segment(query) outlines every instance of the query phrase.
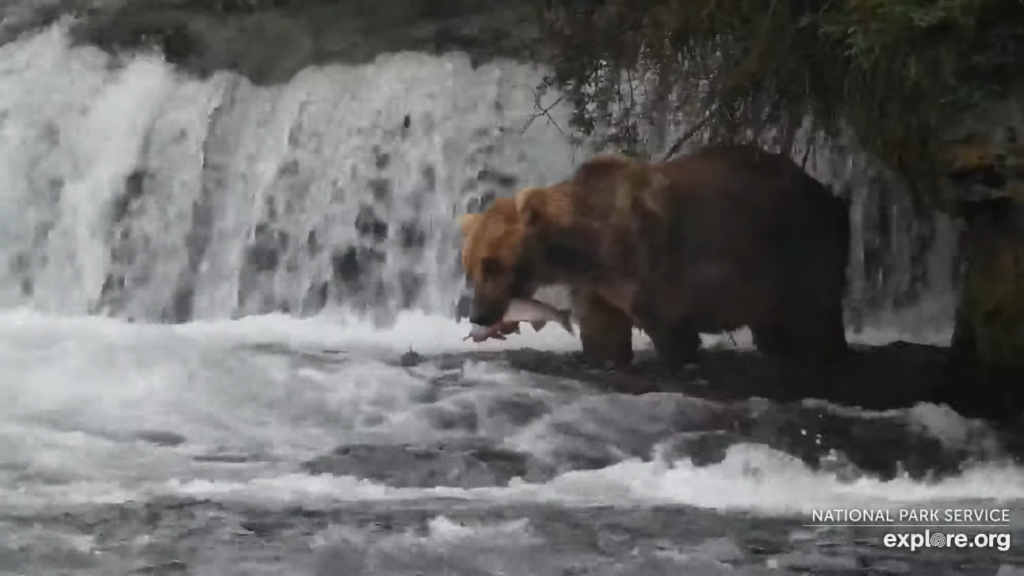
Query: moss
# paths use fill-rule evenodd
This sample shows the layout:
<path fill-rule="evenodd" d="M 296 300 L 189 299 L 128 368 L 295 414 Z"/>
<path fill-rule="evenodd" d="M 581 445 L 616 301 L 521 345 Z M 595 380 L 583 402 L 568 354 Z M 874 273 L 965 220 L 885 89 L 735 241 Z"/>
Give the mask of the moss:
<path fill-rule="evenodd" d="M 769 131 L 782 135 L 781 146 L 792 146 L 792 134 L 809 117 L 819 131 L 833 135 L 849 127 L 864 148 L 909 178 L 929 182 L 943 160 L 942 140 L 947 128 L 990 100 L 1002 98 L 1017 79 L 1015 63 L 1024 60 L 1024 3 L 1014 0 L 647 0 L 594 0 L 585 11 L 577 1 L 548 0 L 540 12 L 544 39 L 539 55 L 554 67 L 546 85 L 563 91 L 575 107 L 574 127 L 586 134 L 605 131 L 619 148 L 637 148 L 646 112 L 635 104 L 636 74 L 644 76 L 649 94 L 671 103 L 669 112 L 704 120 L 703 133 L 716 140 L 751 139 Z"/>
<path fill-rule="evenodd" d="M 961 328 L 971 335 L 972 357 L 983 365 L 1024 370 L 1024 237 L 988 237 L 975 250 L 970 272 L 965 283 L 960 315 Z"/>

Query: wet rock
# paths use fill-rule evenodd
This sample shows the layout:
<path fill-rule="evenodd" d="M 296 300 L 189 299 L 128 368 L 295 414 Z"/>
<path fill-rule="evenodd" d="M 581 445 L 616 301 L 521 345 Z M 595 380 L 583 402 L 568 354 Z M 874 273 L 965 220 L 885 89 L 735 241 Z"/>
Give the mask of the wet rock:
<path fill-rule="evenodd" d="M 401 355 L 399 362 L 400 366 L 405 367 L 414 367 L 420 364 L 423 360 L 423 356 L 411 349 Z"/>
<path fill-rule="evenodd" d="M 368 238 L 378 242 L 382 242 L 387 238 L 388 232 L 388 227 L 387 223 L 377 216 L 371 207 L 364 205 L 360 207 L 355 222 L 355 226 L 357 231 L 361 237 Z"/>
<path fill-rule="evenodd" d="M 400 306 L 403 308 L 411 308 L 418 300 L 424 285 L 424 280 L 421 274 L 412 270 L 402 270 L 399 274 L 400 298 Z"/>
<path fill-rule="evenodd" d="M 116 224 L 122 221 L 128 214 L 133 205 L 145 194 L 145 184 L 148 174 L 143 170 L 135 170 L 126 177 L 122 193 L 115 198 L 112 207 L 112 222 Z"/>
<path fill-rule="evenodd" d="M 375 144 L 373 147 L 372 151 L 374 155 L 374 164 L 376 169 L 383 170 L 389 166 L 391 162 L 391 155 L 383 150 L 380 146 Z"/>
<path fill-rule="evenodd" d="M 262 222 L 256 225 L 254 232 L 254 243 L 246 249 L 246 262 L 255 273 L 270 272 L 277 270 L 281 263 L 283 252 L 287 249 L 290 239 L 286 232 L 274 229 L 269 222 Z M 267 212 L 268 218 L 273 219 L 276 214 L 276 206 L 273 202 L 267 204 Z"/>
<path fill-rule="evenodd" d="M 235 464 L 247 463 L 258 459 L 246 454 L 206 454 L 204 455 L 197 455 L 193 457 L 193 460 L 197 462 Z"/>
<path fill-rule="evenodd" d="M 343 283 L 351 283 L 359 279 L 361 268 L 358 257 L 357 251 L 355 247 L 350 247 L 343 252 L 336 252 L 331 256 L 333 274 L 336 279 Z"/>
<path fill-rule="evenodd" d="M 752 440 L 796 456 L 812 467 L 852 467 L 889 481 L 901 473 L 918 480 L 928 477 L 942 477 L 957 473 L 970 455 L 964 448 L 946 445 L 940 439 L 912 427 L 905 415 L 880 416 L 869 420 L 841 415 L 821 406 L 793 405 L 783 406 L 746 421 L 739 426 Z M 837 462 L 828 461 L 839 453 L 842 458 Z"/>
<path fill-rule="evenodd" d="M 494 201 L 497 197 L 496 193 L 492 191 L 488 191 L 481 194 L 479 197 L 470 199 L 467 205 L 467 213 L 473 213 L 485 211 Z"/>
<path fill-rule="evenodd" d="M 435 191 L 437 187 L 437 171 L 435 167 L 431 165 L 425 165 L 421 170 L 422 185 L 425 190 L 430 191 Z"/>
<path fill-rule="evenodd" d="M 177 446 L 186 442 L 188 440 L 182 435 L 174 432 L 155 430 L 144 430 L 136 433 L 136 437 L 143 441 L 162 446 Z"/>
<path fill-rule="evenodd" d="M 170 304 L 160 312 L 159 317 L 162 321 L 172 323 L 180 323 L 188 321 L 192 317 L 195 288 L 190 284 L 181 284 L 175 288 L 172 295 Z"/>
<path fill-rule="evenodd" d="M 470 401 L 462 400 L 449 403 L 437 404 L 428 407 L 423 410 L 422 415 L 432 428 L 443 431 L 475 434 L 480 431 L 480 417 L 475 403 Z M 426 401 L 426 394 L 430 394 L 435 398 L 441 397 L 437 390 L 420 395 Z"/>
<path fill-rule="evenodd" d="M 312 474 L 350 475 L 384 483 L 393 487 L 423 487 L 446 486 L 469 488 L 505 485 L 510 479 L 518 477 L 531 477 L 540 471 L 529 463 L 529 456 L 494 447 L 482 441 L 454 441 L 445 443 L 421 445 L 352 445 L 340 446 L 330 454 L 316 458 L 304 464 L 303 469 Z"/>
<path fill-rule="evenodd" d="M 259 272 L 267 272 L 274 271 L 277 267 L 280 260 L 280 254 L 274 247 L 265 245 L 257 245 L 249 247 L 246 251 L 246 262 Z"/>
<path fill-rule="evenodd" d="M 368 181 L 367 185 L 374 200 L 383 203 L 387 203 L 391 201 L 392 195 L 392 191 L 391 182 L 385 178 L 373 178 Z"/>
<path fill-rule="evenodd" d="M 105 279 L 101 287 L 101 291 L 100 295 L 101 299 L 105 298 L 121 291 L 125 288 L 125 278 L 118 274 L 108 274 Z"/>
<path fill-rule="evenodd" d="M 638 353 L 637 362 L 629 370 L 599 370 L 573 359 L 576 355 L 525 350 L 510 350 L 499 353 L 475 353 L 461 357 L 492 361 L 497 358 L 517 369 L 586 382 L 589 387 L 605 392 L 640 395 L 656 392 L 679 392 L 680 398 L 657 441 L 685 432 L 662 446 L 662 458 L 690 457 L 698 466 L 720 461 L 731 446 L 741 443 L 762 445 L 798 457 L 810 467 L 850 479 L 867 475 L 887 480 L 903 473 L 914 479 L 939 478 L 958 473 L 967 462 L 977 459 L 988 460 L 1024 454 L 1024 442 L 1014 440 L 1008 429 L 983 438 L 970 434 L 960 443 L 951 442 L 925 429 L 905 410 L 939 390 L 947 375 L 944 351 L 933 346 L 901 344 L 857 350 L 848 363 L 815 369 L 777 362 L 752 351 L 704 350 L 695 375 L 663 370 L 649 351 Z M 568 467 L 596 467 L 617 459 L 586 438 L 579 438 L 573 449 L 559 448 L 555 454 Z M 617 447 L 630 452 L 643 448 L 642 434 L 631 434 L 636 443 Z M 897 410 L 865 419 L 858 410 Z M 576 434 L 571 427 L 552 431 L 570 440 Z M 859 406 L 853 413 L 842 412 L 841 405 Z M 825 402 L 802 400 L 808 397 L 822 398 Z"/>
<path fill-rule="evenodd" d="M 324 249 L 315 230 L 310 230 L 307 235 L 306 242 L 307 253 L 311 258 L 316 256 Z"/>
<path fill-rule="evenodd" d="M 301 316 L 310 316 L 322 310 L 328 301 L 330 292 L 330 284 L 327 282 L 319 282 L 309 287 L 306 294 L 301 303 L 300 312 Z"/>
<path fill-rule="evenodd" d="M 352 288 L 358 285 L 367 271 L 371 270 L 386 260 L 386 254 L 378 249 L 364 247 L 350 247 L 342 252 L 336 251 L 332 256 L 332 267 L 335 279 L 347 287 Z M 381 292 L 382 286 L 376 291 Z"/>
<path fill-rule="evenodd" d="M 290 237 L 288 233 L 283 230 L 277 229 L 268 222 L 260 222 L 255 228 L 254 235 L 256 241 L 277 247 L 282 250 L 287 248 L 290 242 Z M 267 207 L 272 209 L 276 216 L 276 203 L 270 202 Z"/>
<path fill-rule="evenodd" d="M 189 569 L 187 563 L 177 560 L 173 560 L 165 563 L 149 565 L 132 570 L 131 574 L 158 574 L 187 573 Z"/>
<path fill-rule="evenodd" d="M 416 222 L 408 222 L 401 225 L 399 231 L 400 243 L 402 247 L 406 249 L 417 248 L 422 248 L 426 242 L 426 235 Z"/>
<path fill-rule="evenodd" d="M 884 575 L 900 575 L 912 573 L 911 566 L 908 562 L 890 559 L 883 559 L 871 564 L 871 568 L 872 572 Z M 995 576 L 1013 576 L 1009 573 L 1005 574 L 998 572 Z M 1024 571 L 1020 571 L 1020 576 L 1024 576 Z"/>
<path fill-rule="evenodd" d="M 674 462 L 688 457 L 694 466 L 707 466 L 722 462 L 725 458 L 727 450 L 732 446 L 746 440 L 744 437 L 723 431 L 716 431 L 712 432 L 688 432 L 677 434 L 663 446 L 660 457 L 669 462 Z"/>
<path fill-rule="evenodd" d="M 304 67 L 332 62 L 365 63 L 384 52 L 417 51 L 439 54 L 455 51 L 467 52 L 475 64 L 499 57 L 528 58 L 531 37 L 537 33 L 528 5 L 487 2 L 483 0 L 453 0 L 441 3 L 410 0 L 380 0 L 376 2 L 335 2 L 330 0 L 241 2 L 183 2 L 179 0 L 153 0 L 145 2 L 108 2 L 99 4 L 72 28 L 75 40 L 112 51 L 149 47 L 160 48 L 168 60 L 197 75 L 204 76 L 221 69 L 235 70 L 259 85 L 285 82 Z M 406 115 L 405 128 L 412 120 Z"/>
<path fill-rule="evenodd" d="M 819 574 L 852 573 L 861 572 L 862 567 L 856 558 L 847 556 L 830 556 L 818 553 L 791 552 L 778 555 L 770 559 L 767 563 L 769 567 L 777 569 L 788 569 Z"/>
<path fill-rule="evenodd" d="M 515 186 L 518 180 L 516 176 L 487 168 L 478 171 L 477 178 L 478 181 L 494 184 L 503 188 L 511 188 Z"/>
<path fill-rule="evenodd" d="M 551 407 L 543 398 L 523 393 L 497 397 L 486 407 L 485 414 L 488 419 L 503 419 L 516 426 L 524 426 L 550 412 Z"/>
<path fill-rule="evenodd" d="M 465 295 L 461 295 L 455 306 L 455 316 L 456 320 L 461 320 L 470 316 L 472 305 L 472 296 L 464 294 Z"/>
<path fill-rule="evenodd" d="M 719 562 L 728 563 L 738 562 L 744 559 L 745 555 L 743 551 L 735 541 L 731 538 L 712 538 L 701 543 L 697 546 L 692 547 L 690 552 L 711 558 Z"/>

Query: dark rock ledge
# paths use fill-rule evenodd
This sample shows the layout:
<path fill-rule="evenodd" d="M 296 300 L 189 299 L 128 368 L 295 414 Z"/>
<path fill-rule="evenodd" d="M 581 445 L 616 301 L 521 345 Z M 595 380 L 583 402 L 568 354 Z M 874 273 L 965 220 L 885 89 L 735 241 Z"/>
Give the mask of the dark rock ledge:
<path fill-rule="evenodd" d="M 476 65 L 500 57 L 527 58 L 532 28 L 528 25 L 529 3 L 479 0 L 139 0 L 87 7 L 63 8 L 82 16 L 72 32 L 76 41 L 116 52 L 151 46 L 160 49 L 168 60 L 201 77 L 222 69 L 236 70 L 257 84 L 285 83 L 304 67 L 333 62 L 356 64 L 371 61 L 381 53 L 415 51 L 439 54 L 454 51 L 466 52 Z"/>
<path fill-rule="evenodd" d="M 669 371 L 661 367 L 650 352 L 641 353 L 628 370 L 613 371 L 587 367 L 577 355 L 526 350 L 473 354 L 481 359 L 502 359 L 515 368 L 555 376 L 571 378 L 621 393 L 679 392 L 689 396 L 727 402 L 759 397 L 782 403 L 798 402 L 807 399 L 821 399 L 837 405 L 873 410 L 906 409 L 922 402 L 948 405 L 964 417 L 990 420 L 1021 445 L 1012 448 L 1013 453 L 1024 454 L 1024 386 L 1012 376 L 959 367 L 947 347 L 916 344 L 899 341 L 883 346 L 855 346 L 846 361 L 815 367 L 789 363 L 748 350 L 728 349 L 704 349 L 699 364 L 681 372 Z M 452 355 L 453 366 L 465 360 L 465 355 Z"/>

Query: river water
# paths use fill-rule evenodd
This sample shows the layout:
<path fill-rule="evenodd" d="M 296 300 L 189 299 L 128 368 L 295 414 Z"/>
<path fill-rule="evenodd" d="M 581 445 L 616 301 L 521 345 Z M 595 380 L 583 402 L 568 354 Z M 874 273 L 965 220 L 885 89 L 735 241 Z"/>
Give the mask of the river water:
<path fill-rule="evenodd" d="M 1009 508 L 1013 536 L 1024 538 L 1024 469 L 1014 462 L 993 426 L 930 403 L 881 413 L 814 401 L 782 404 L 759 398 L 721 403 L 683 394 L 627 394 L 600 387 L 582 369 L 557 376 L 523 367 L 516 354 L 539 354 L 569 364 L 579 340 L 555 327 L 481 345 L 462 342 L 469 325 L 454 318 L 463 289 L 453 215 L 474 209 L 486 196 L 561 179 L 581 157 L 554 124 L 535 120 L 524 131 L 540 70 L 500 61 L 474 68 L 464 55 L 391 54 L 364 65 L 309 68 L 285 85 L 259 88 L 231 73 L 188 79 L 151 54 L 112 55 L 69 44 L 66 25 L 58 23 L 0 47 L 0 474 L 0 574 L 602 575 L 709 574 L 1021 574 L 1020 550 L 934 548 L 917 552 L 883 547 L 880 528 L 807 528 L 815 508 Z M 853 300 L 862 304 L 918 290 L 914 306 L 897 315 L 887 309 L 850 339 L 877 344 L 898 339 L 947 344 L 954 257 L 949 225 L 940 223 L 928 250 L 927 290 L 919 291 L 902 261 L 913 257 L 913 236 L 895 208 L 886 216 L 888 278 L 864 262 L 877 243 L 871 193 L 853 191 L 857 232 Z M 875 466 L 895 443 L 935 457 L 910 471 L 892 458 Z M 827 444 L 816 430 L 825 420 L 852 437 L 848 452 L 813 448 Z M 708 345 L 750 347 L 742 335 L 705 341 Z"/>

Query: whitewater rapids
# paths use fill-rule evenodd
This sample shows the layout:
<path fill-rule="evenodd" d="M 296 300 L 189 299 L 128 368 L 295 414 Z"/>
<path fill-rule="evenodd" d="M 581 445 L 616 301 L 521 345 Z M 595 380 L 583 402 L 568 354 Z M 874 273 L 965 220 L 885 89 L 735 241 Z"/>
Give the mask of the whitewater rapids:
<path fill-rule="evenodd" d="M 510 575 L 799 574 L 1018 574 L 1019 554 L 969 550 L 936 555 L 900 553 L 863 543 L 879 534 L 807 529 L 811 509 L 966 505 L 1010 508 L 1015 536 L 1024 517 L 1024 469 L 1002 450 L 995 428 L 931 403 L 882 413 L 808 399 L 794 409 L 759 397 L 726 403 L 678 394 L 628 394 L 602 389 L 584 369 L 557 377 L 516 367 L 506 350 L 533 349 L 559 364 L 580 348 L 579 339 L 553 327 L 479 345 L 462 341 L 470 327 L 451 318 L 462 286 L 453 218 L 498 193 L 563 177 L 579 157 L 555 126 L 539 121 L 524 129 L 540 71 L 512 61 L 474 67 L 465 55 L 390 54 L 363 66 L 311 67 L 283 86 L 257 87 L 230 72 L 190 79 L 150 53 L 110 55 L 71 43 L 62 22 L 0 46 L 0 538 L 0 574 L 125 574 Z M 907 264 L 916 249 L 896 208 L 884 220 L 892 245 L 878 245 L 867 188 L 852 185 L 855 211 L 853 294 L 863 302 L 915 285 Z M 910 437 L 963 464 L 932 479 L 902 473 L 884 479 L 839 453 L 812 454 L 821 464 L 813 467 L 792 447 L 815 448 L 807 429 L 824 419 L 863 433 L 850 446 L 863 456 Z M 922 297 L 925 323 L 889 322 L 900 329 L 863 330 L 850 338 L 878 344 L 898 338 L 947 344 L 949 307 L 952 232 L 939 229 L 924 275 L 938 287 Z M 890 283 L 878 288 L 874 270 L 882 253 Z"/>
<path fill-rule="evenodd" d="M 1004 462 L 978 462 L 956 475 L 931 484 L 900 477 L 884 482 L 865 475 L 852 481 L 833 472 L 814 470 L 789 454 L 756 444 L 734 444 L 720 463 L 702 466 L 658 456 L 671 437 L 657 438 L 671 416 L 694 400 L 670 395 L 627 396 L 588 389 L 585 382 L 550 379 L 512 369 L 501 361 L 466 361 L 452 369 L 428 360 L 410 368 L 400 360 L 411 349 L 429 358 L 478 348 L 460 340 L 469 325 L 419 313 L 403 313 L 389 330 L 341 316 L 299 320 L 278 315 L 172 326 L 133 324 L 111 319 L 54 317 L 28 311 L 0 313 L 0 396 L 0 528 L 0 558 L 20 558 L 31 549 L 32 575 L 75 565 L 89 573 L 114 574 L 133 566 L 133 553 L 112 553 L 102 531 L 92 534 L 67 516 L 99 516 L 108 506 L 162 506 L 169 502 L 197 502 L 230 517 L 229 510 L 292 511 L 307 516 L 353 507 L 358 509 L 314 530 L 313 549 L 279 557 L 275 569 L 294 574 L 356 546 L 363 561 L 396 562 L 395 558 L 420 554 L 441 568 L 479 563 L 479 573 L 546 574 L 566 559 L 540 556 L 533 565 L 518 557 L 524 546 L 544 548 L 544 535 L 526 510 L 540 506 L 557 510 L 662 510 L 675 507 L 713 514 L 694 551 L 669 562 L 678 569 L 717 564 L 710 574 L 729 569 L 715 553 L 722 545 L 732 552 L 742 534 L 719 535 L 713 518 L 738 514 L 790 522 L 789 537 L 800 539 L 812 509 L 924 506 L 955 506 L 957 502 L 982 502 L 1024 512 L 1024 469 Z M 541 481 L 507 477 L 490 485 L 397 485 L 385 477 L 312 473 L 302 464 L 341 446 L 388 446 L 484 439 L 498 448 L 529 454 L 557 468 L 574 456 L 610 446 L 615 450 L 637 436 L 652 436 L 650 453 L 637 457 L 621 452 L 617 463 L 594 469 L 567 469 Z M 391 516 L 410 509 L 427 516 L 426 532 L 375 537 L 343 522 L 369 506 Z M 952 446 L 961 443 L 981 425 L 939 407 L 921 404 L 902 415 Z M 244 551 L 220 551 L 189 559 L 192 574 L 257 573 L 233 568 L 254 561 Z M 556 351 L 577 349 L 579 342 L 555 329 L 510 339 L 503 344 Z M 505 510 L 501 518 L 477 518 L 478 528 L 465 528 L 466 510 Z M 796 563 L 826 570 L 836 561 L 819 554 Z M 493 550 L 482 559 L 469 552 L 485 542 Z M 577 561 L 589 566 L 596 561 L 581 550 Z M 459 560 L 434 558 L 442 547 Z M 857 418 L 872 419 L 880 414 L 860 411 Z M 700 401 L 691 415 L 700 418 Z"/>

